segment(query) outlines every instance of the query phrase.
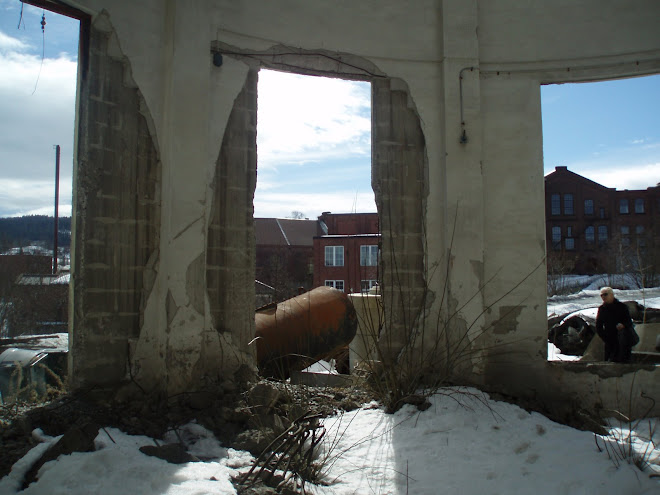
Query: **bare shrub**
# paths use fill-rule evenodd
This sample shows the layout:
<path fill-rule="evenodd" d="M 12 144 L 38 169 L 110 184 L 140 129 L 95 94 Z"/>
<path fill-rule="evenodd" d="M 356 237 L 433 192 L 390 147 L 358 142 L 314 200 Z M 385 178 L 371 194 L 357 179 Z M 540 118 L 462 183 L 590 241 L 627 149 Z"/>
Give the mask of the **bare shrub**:
<path fill-rule="evenodd" d="M 483 307 L 471 321 L 464 324 L 459 320 L 464 310 L 470 306 L 499 275 L 499 271 L 486 281 L 466 300 L 451 306 L 449 302 L 449 290 L 448 283 L 451 274 L 453 246 L 456 223 L 455 219 L 447 259 L 430 263 L 426 260 L 425 266 L 429 267 L 428 278 L 419 281 L 419 289 L 415 294 L 405 282 L 407 274 L 401 267 L 399 255 L 393 247 L 388 250 L 387 259 L 393 273 L 391 277 L 392 285 L 382 287 L 383 293 L 390 293 L 389 302 L 394 304 L 383 303 L 376 315 L 370 313 L 360 321 L 365 347 L 369 349 L 363 359 L 360 370 L 365 376 L 367 385 L 371 387 L 388 412 L 394 413 L 405 404 L 412 404 L 421 409 L 428 407 L 427 398 L 451 383 L 451 378 L 455 370 L 466 364 L 485 351 L 496 355 L 498 348 L 509 344 L 473 348 L 473 343 L 492 328 L 493 324 L 483 325 L 481 320 L 489 311 L 519 288 L 538 270 L 544 266 L 545 260 L 541 260 L 529 273 L 489 304 Z M 440 296 L 432 293 L 431 282 L 441 269 L 444 282 Z M 404 331 L 391 332 L 394 321 Z M 433 300 L 440 298 L 434 310 L 430 310 Z M 514 309 L 501 315 L 500 320 L 507 318 Z"/>

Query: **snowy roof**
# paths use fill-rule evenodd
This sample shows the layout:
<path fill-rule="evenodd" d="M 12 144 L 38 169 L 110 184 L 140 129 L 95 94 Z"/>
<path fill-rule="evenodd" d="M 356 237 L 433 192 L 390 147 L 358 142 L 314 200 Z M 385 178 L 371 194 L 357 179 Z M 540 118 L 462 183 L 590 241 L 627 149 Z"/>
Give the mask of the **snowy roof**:
<path fill-rule="evenodd" d="M 68 352 L 68 333 L 51 333 L 53 334 L 37 335 L 28 335 L 10 338 L 11 339 L 0 339 L 0 346 L 7 346 L 11 345 L 14 348 L 28 349 L 40 351 L 59 352 Z"/>
<path fill-rule="evenodd" d="M 18 285 L 68 285 L 70 281 L 70 273 L 60 273 L 56 274 L 23 274 L 19 275 L 16 281 L 17 286 Z"/>
<path fill-rule="evenodd" d="M 11 248 L 3 254 L 6 255 L 15 255 L 19 254 L 34 255 L 52 255 L 52 250 L 47 249 L 40 246 L 30 245 L 31 246 L 17 247 Z"/>

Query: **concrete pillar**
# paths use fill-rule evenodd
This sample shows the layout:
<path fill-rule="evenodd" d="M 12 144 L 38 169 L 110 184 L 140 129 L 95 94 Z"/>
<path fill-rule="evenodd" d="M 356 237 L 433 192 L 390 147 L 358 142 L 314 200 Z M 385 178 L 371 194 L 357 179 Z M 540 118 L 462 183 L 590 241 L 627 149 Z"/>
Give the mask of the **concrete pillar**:
<path fill-rule="evenodd" d="M 484 282 L 484 210 L 489 207 L 484 202 L 484 190 L 482 160 L 482 127 L 478 27 L 478 1 L 471 0 L 464 2 L 443 1 L 440 30 L 443 57 L 441 67 L 442 124 L 439 130 L 444 150 L 438 162 L 430 165 L 431 203 L 428 210 L 426 229 L 430 234 L 428 266 L 434 273 L 431 285 L 434 294 L 432 316 L 436 322 L 432 331 L 442 335 L 445 373 L 461 372 L 456 365 L 469 366 L 471 360 L 457 359 L 484 328 L 482 287 Z"/>
<path fill-rule="evenodd" d="M 202 4 L 181 8 L 178 2 L 168 1 L 165 16 L 165 38 L 171 42 L 167 55 L 162 122 L 163 197 L 159 269 L 155 289 L 145 307 L 145 324 L 138 339 L 132 364 L 138 382 L 145 382 L 142 386 L 169 395 L 203 388 L 209 390 L 231 379 L 241 363 L 254 367 L 254 360 L 246 344 L 254 334 L 254 238 L 252 224 L 252 200 L 256 179 L 256 76 L 242 64 L 228 60 L 220 67 L 213 66 L 209 40 L 210 36 L 188 36 L 205 24 L 206 12 Z"/>
<path fill-rule="evenodd" d="M 417 321 L 425 303 L 426 287 L 424 259 L 424 221 L 427 190 L 427 175 L 426 146 L 418 115 L 413 105 L 407 87 L 401 82 L 385 78 L 372 81 L 372 185 L 375 193 L 382 239 L 381 244 L 381 286 L 386 327 L 381 337 L 381 348 L 393 360 L 408 342 L 408 338 Z"/>
<path fill-rule="evenodd" d="M 144 103 L 139 91 L 132 86 L 126 60 L 122 56 L 116 36 L 106 15 L 98 15 L 90 28 L 90 65 L 86 78 L 80 81 L 80 106 L 78 110 L 77 159 L 74 169 L 74 199 L 70 325 L 69 377 L 72 388 L 113 385 L 125 378 L 129 356 L 129 342 L 138 337 L 142 323 L 141 312 L 153 285 L 153 261 L 157 258 L 160 227 L 160 208 L 159 195 L 161 168 L 157 151 L 149 127 L 149 115 L 144 113 Z"/>

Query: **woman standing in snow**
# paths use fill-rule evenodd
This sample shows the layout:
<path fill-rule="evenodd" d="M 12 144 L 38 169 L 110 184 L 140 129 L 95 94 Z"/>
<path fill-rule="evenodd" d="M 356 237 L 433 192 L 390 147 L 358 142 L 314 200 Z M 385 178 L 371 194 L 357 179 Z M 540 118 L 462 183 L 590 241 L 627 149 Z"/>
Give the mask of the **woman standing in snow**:
<path fill-rule="evenodd" d="M 605 343 L 605 360 L 616 362 L 631 362 L 632 338 L 632 320 L 627 306 L 614 297 L 613 289 L 610 287 L 603 287 L 600 291 L 600 295 L 604 303 L 599 307 L 596 320 L 596 330 L 598 334 Z"/>

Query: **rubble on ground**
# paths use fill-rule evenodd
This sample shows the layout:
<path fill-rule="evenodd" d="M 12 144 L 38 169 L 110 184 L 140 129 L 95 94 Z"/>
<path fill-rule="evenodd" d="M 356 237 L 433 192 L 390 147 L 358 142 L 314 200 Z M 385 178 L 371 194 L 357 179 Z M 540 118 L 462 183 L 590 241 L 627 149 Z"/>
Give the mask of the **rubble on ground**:
<path fill-rule="evenodd" d="M 294 385 L 284 382 L 262 380 L 248 386 L 245 392 L 221 390 L 212 392 L 202 392 L 179 397 L 164 404 L 156 404 L 145 401 L 120 402 L 98 399 L 99 391 L 66 395 L 47 403 L 24 405 L 21 413 L 9 412 L 6 405 L 0 411 L 6 419 L 0 423 L 0 438 L 4 447 L 0 451 L 0 477 L 4 477 L 11 470 L 11 466 L 39 442 L 31 434 L 37 427 L 50 436 L 66 435 L 62 438 L 81 437 L 73 434 L 83 425 L 112 426 L 132 435 L 143 435 L 159 440 L 168 431 L 194 421 L 211 431 L 226 446 L 250 452 L 256 457 L 279 435 L 304 414 L 326 416 L 358 408 L 374 399 L 370 393 L 356 388 L 335 388 Z M 161 448 L 149 448 L 145 454 L 183 462 L 186 453 L 166 445 Z M 256 488 L 252 487 L 252 493 L 269 493 Z M 81 450 L 67 441 L 68 449 Z"/>

